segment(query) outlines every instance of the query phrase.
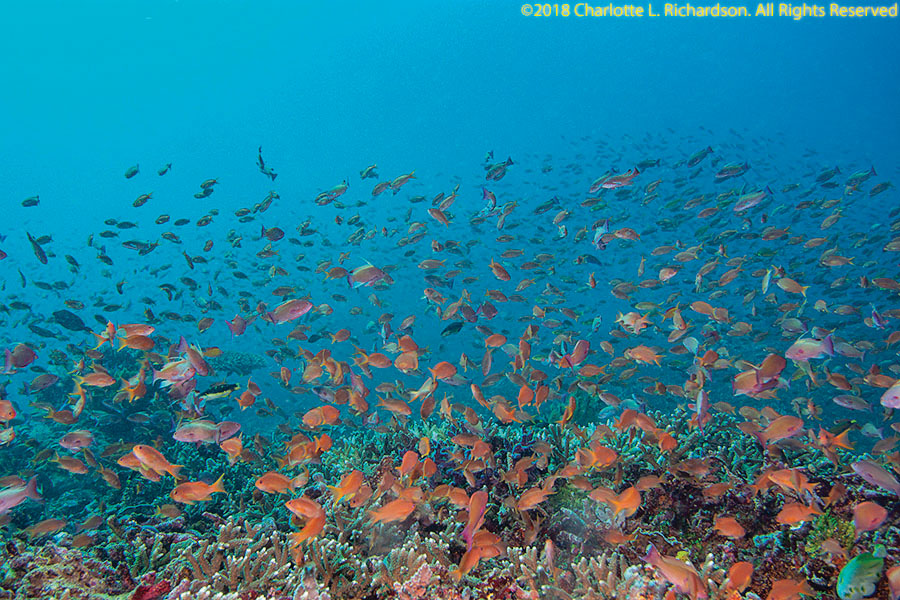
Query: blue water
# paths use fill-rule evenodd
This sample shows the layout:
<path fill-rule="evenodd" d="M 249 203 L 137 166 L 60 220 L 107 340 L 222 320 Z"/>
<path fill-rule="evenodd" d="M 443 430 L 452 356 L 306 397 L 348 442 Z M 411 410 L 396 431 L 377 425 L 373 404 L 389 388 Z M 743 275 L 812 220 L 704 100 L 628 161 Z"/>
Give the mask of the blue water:
<path fill-rule="evenodd" d="M 172 179 L 186 182 L 210 174 L 245 182 L 253 171 L 257 145 L 280 167 L 285 193 L 305 197 L 342 180 L 360 165 L 378 162 L 386 171 L 459 172 L 491 149 L 503 154 L 554 153 L 563 147 L 562 137 L 600 136 L 641 138 L 646 133 L 692 135 L 702 126 L 712 130 L 711 142 L 734 127 L 750 137 L 784 135 L 794 149 L 812 148 L 838 158 L 895 165 L 900 124 L 891 107 L 900 90 L 896 61 L 900 44 L 897 20 L 767 19 L 740 21 L 685 19 L 526 19 L 515 2 L 345 3 L 333 8 L 310 3 L 248 2 L 38 2 L 7 6 L 0 42 L 3 128 L 0 167 L 5 193 L 11 200 L 39 193 L 45 206 L 56 211 L 88 207 L 102 214 L 116 207 L 120 171 L 136 161 L 148 167 L 173 161 Z"/>

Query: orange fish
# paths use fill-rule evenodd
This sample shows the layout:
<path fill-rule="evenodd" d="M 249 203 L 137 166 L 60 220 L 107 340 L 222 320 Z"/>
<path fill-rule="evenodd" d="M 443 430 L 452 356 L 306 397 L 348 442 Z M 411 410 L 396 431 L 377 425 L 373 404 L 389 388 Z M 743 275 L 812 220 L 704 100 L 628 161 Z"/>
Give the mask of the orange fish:
<path fill-rule="evenodd" d="M 740 539 L 746 534 L 746 530 L 732 517 L 719 517 L 715 519 L 714 527 L 719 533 L 725 537 L 736 539 Z"/>
<path fill-rule="evenodd" d="M 499 334 L 493 334 L 485 339 L 485 346 L 489 348 L 494 347 L 499 347 L 506 343 L 507 339 L 505 335 Z"/>
<path fill-rule="evenodd" d="M 428 369 L 429 371 L 436 380 L 443 380 L 451 378 L 457 373 L 456 367 L 451 363 L 443 360 L 433 367 Z"/>
<path fill-rule="evenodd" d="M 658 367 L 660 364 L 659 360 L 661 355 L 656 354 L 652 349 L 644 345 L 640 345 L 633 348 L 627 349 L 624 354 L 627 357 L 631 358 L 637 362 L 642 363 L 655 363 Z"/>
<path fill-rule="evenodd" d="M 364 481 L 364 474 L 358 470 L 353 470 L 342 478 L 338 486 L 326 486 L 331 490 L 334 495 L 334 503 L 336 504 L 345 498 L 351 500 L 356 495 Z"/>
<path fill-rule="evenodd" d="M 243 451 L 242 434 L 235 438 L 232 438 L 222 441 L 219 445 L 221 449 L 225 452 L 231 465 L 235 464 Z"/>
<path fill-rule="evenodd" d="M 810 506 L 799 503 L 791 503 L 785 505 L 775 518 L 777 522 L 784 525 L 793 525 L 807 521 L 812 520 L 813 516 L 823 514 L 820 510 L 814 506 Z"/>
<path fill-rule="evenodd" d="M 282 494 L 291 492 L 305 483 L 305 477 L 302 475 L 292 479 L 280 473 L 273 471 L 269 471 L 256 479 L 255 483 L 255 487 L 265 493 L 274 494 Z"/>
<path fill-rule="evenodd" d="M 292 538 L 293 546 L 295 547 L 308 541 L 322 532 L 326 523 L 326 515 L 321 505 L 305 496 L 288 501 L 285 505 L 290 511 L 298 517 L 306 519 L 306 525 L 298 532 L 292 533 Z"/>
<path fill-rule="evenodd" d="M 385 523 L 405 520 L 415 509 L 415 504 L 410 500 L 403 498 L 398 498 L 386 504 L 380 508 L 369 512 L 370 516 L 370 522 L 375 523 Z"/>
<path fill-rule="evenodd" d="M 673 557 L 661 555 L 651 543 L 644 561 L 656 568 L 664 578 L 675 586 L 676 591 L 689 595 L 692 600 L 704 599 L 709 596 L 699 575 L 693 567 Z"/>
<path fill-rule="evenodd" d="M 475 535 L 483 524 L 485 519 L 485 515 L 488 499 L 488 494 L 480 489 L 471 495 L 468 505 L 468 516 L 467 523 L 463 530 L 462 535 L 467 544 L 467 550 L 472 550 Z"/>
<path fill-rule="evenodd" d="M 107 387 L 116 383 L 116 380 L 107 373 L 102 371 L 95 372 L 92 372 L 87 374 L 82 377 L 80 376 L 76 378 L 77 385 L 85 385 L 99 387 Z"/>
<path fill-rule="evenodd" d="M 733 589 L 739 592 L 743 592 L 750 583 L 754 569 L 752 563 L 743 561 L 732 565 L 728 572 L 728 589 Z"/>
<path fill-rule="evenodd" d="M 854 523 L 857 539 L 861 533 L 878 529 L 884 522 L 887 519 L 888 513 L 886 509 L 877 503 L 870 501 L 866 501 L 855 505 L 853 509 Z"/>
<path fill-rule="evenodd" d="M 762 431 L 754 435 L 762 446 L 766 446 L 771 442 L 788 438 L 803 432 L 803 420 L 798 417 L 788 415 L 784 415 L 775 419 Z"/>
<path fill-rule="evenodd" d="M 315 429 L 324 425 L 334 425 L 338 421 L 340 414 L 339 410 L 333 406 L 329 405 L 325 405 L 310 410 L 305 413 L 302 418 L 303 423 L 311 429 Z"/>
<path fill-rule="evenodd" d="M 13 420 L 17 414 L 15 409 L 9 400 L 4 399 L 0 399 L 0 421 L 4 421 L 4 422 Z"/>
<path fill-rule="evenodd" d="M 61 530 L 67 525 L 67 521 L 59 519 L 54 519 L 46 519 L 25 529 L 25 531 L 30 538 L 42 537 L 42 536 L 57 532 Z"/>
<path fill-rule="evenodd" d="M 143 445 L 136 445 L 132 450 L 132 454 L 136 457 L 141 467 L 161 475 L 168 473 L 177 479 L 179 471 L 184 465 L 174 465 L 168 462 L 161 453 L 151 446 Z"/>
<path fill-rule="evenodd" d="M 806 580 L 781 579 L 774 582 L 770 591 L 765 600 L 801 600 L 801 596 L 815 596 L 815 592 L 810 588 Z"/>
<path fill-rule="evenodd" d="M 177 485 L 170 494 L 170 497 L 176 502 L 182 503 L 190 505 L 198 501 L 204 501 L 210 499 L 211 494 L 218 492 L 224 493 L 226 491 L 222 486 L 222 482 L 224 477 L 224 473 L 212 484 L 207 484 L 201 481 L 193 482 L 187 482 Z"/>
<path fill-rule="evenodd" d="M 618 454 L 613 450 L 600 444 L 599 440 L 593 440 L 588 449 L 579 449 L 576 453 L 576 459 L 583 470 L 588 471 L 595 469 L 602 469 L 611 465 L 617 460 Z"/>
<path fill-rule="evenodd" d="M 489 265 L 493 273 L 496 278 L 502 281 L 508 281 L 512 278 L 505 268 L 500 264 L 491 259 Z"/>

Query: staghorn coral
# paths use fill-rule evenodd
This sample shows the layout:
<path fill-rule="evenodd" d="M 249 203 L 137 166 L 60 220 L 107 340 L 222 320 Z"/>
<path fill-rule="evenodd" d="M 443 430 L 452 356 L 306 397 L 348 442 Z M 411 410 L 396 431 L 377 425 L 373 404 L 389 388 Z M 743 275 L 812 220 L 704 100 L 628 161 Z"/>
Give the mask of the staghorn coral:
<path fill-rule="evenodd" d="M 202 539 L 189 543 L 173 545 L 171 560 L 163 571 L 168 577 L 179 580 L 187 576 L 192 577 L 192 583 L 188 591 L 197 591 L 203 584 L 218 592 L 257 591 L 261 593 L 295 587 L 299 584 L 298 575 L 293 569 L 289 542 L 280 532 L 251 526 L 246 520 L 239 523 L 232 517 L 220 525 L 216 539 Z"/>
<path fill-rule="evenodd" d="M 856 535 L 855 529 L 852 521 L 848 519 L 841 519 L 835 516 L 831 510 L 826 510 L 823 514 L 816 516 L 804 541 L 804 549 L 809 556 L 816 557 L 820 555 L 822 542 L 830 538 L 835 539 L 843 548 L 849 548 L 853 545 Z"/>

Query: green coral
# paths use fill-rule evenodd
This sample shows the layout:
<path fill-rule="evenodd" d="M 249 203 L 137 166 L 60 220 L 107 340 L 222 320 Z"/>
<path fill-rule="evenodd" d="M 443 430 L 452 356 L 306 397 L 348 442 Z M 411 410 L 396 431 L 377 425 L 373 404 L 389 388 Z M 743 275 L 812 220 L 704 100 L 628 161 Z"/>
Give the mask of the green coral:
<path fill-rule="evenodd" d="M 855 529 L 852 521 L 839 518 L 832 514 L 829 509 L 813 521 L 810 531 L 805 540 L 805 548 L 807 555 L 814 557 L 820 554 L 822 542 L 830 538 L 835 539 L 843 548 L 849 548 L 853 545 L 855 538 Z"/>

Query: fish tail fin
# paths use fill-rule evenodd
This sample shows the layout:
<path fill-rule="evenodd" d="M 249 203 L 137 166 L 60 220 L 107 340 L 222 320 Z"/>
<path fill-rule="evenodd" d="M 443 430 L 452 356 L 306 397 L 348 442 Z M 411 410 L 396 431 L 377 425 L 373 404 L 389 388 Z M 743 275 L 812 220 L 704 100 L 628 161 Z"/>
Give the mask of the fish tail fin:
<path fill-rule="evenodd" d="M 176 480 L 179 479 L 179 474 L 180 470 L 185 466 L 183 465 L 171 465 L 169 471 L 168 469 L 168 473 L 172 475 Z"/>
<path fill-rule="evenodd" d="M 227 493 L 222 484 L 224 476 L 224 471 L 219 477 L 212 485 L 210 489 L 210 493 L 218 492 Z"/>
<path fill-rule="evenodd" d="M 848 450 L 852 450 L 853 448 L 852 442 L 849 441 L 849 433 L 850 429 L 848 429 L 833 438 L 832 445 L 834 446 L 843 448 Z"/>
<path fill-rule="evenodd" d="M 823 341 L 823 351 L 830 356 L 834 356 L 835 351 L 833 339 L 832 334 L 828 334 Z"/>
<path fill-rule="evenodd" d="M 650 544 L 647 549 L 647 554 L 643 558 L 644 561 L 651 565 L 655 565 L 659 562 L 661 557 L 658 551 L 653 544 Z"/>
<path fill-rule="evenodd" d="M 875 176 L 877 176 L 877 172 L 875 171 L 874 166 L 871 166 L 870 171 L 870 175 Z"/>
<path fill-rule="evenodd" d="M 25 496 L 34 500 L 41 501 L 42 497 L 39 493 L 37 489 L 37 476 L 31 478 L 27 484 L 24 490 Z"/>
<path fill-rule="evenodd" d="M 118 338 L 119 344 L 119 348 L 118 346 L 117 352 L 120 351 L 127 346 L 127 338 L 120 338 L 122 337 Z"/>
<path fill-rule="evenodd" d="M 765 436 L 764 431 L 752 432 L 753 437 L 755 437 L 759 444 L 765 449 L 767 446 L 767 441 Z"/>
<path fill-rule="evenodd" d="M 107 339 L 101 335 L 98 334 L 92 331 L 91 333 L 94 337 L 97 342 L 97 345 L 92 349 L 96 350 L 100 348 L 103 344 L 107 342 Z"/>

